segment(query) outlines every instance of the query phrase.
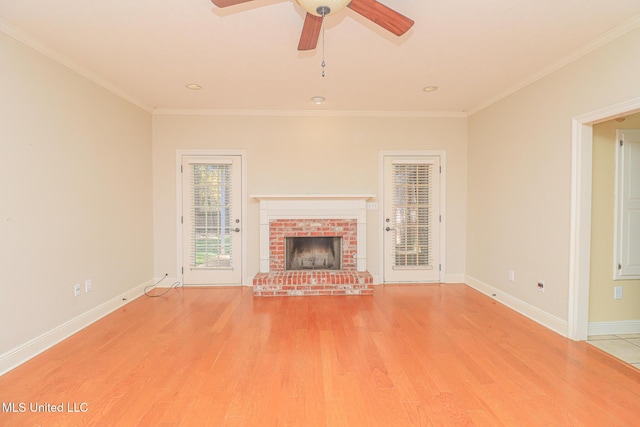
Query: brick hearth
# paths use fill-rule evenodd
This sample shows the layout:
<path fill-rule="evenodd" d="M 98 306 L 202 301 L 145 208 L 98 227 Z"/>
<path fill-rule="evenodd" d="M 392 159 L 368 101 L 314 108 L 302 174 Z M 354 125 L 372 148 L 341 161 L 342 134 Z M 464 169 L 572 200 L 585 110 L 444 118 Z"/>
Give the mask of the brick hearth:
<path fill-rule="evenodd" d="M 310 296 L 333 295 L 373 295 L 373 278 L 369 272 L 345 271 L 282 271 L 280 272 L 258 273 L 253 280 L 253 291 L 255 296 Z"/>

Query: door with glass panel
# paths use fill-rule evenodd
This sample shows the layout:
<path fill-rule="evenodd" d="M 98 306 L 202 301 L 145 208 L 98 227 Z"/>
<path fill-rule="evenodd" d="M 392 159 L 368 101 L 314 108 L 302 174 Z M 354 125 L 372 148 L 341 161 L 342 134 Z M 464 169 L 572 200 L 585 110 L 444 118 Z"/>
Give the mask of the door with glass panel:
<path fill-rule="evenodd" d="M 186 156 L 182 158 L 182 241 L 183 283 L 187 285 L 211 285 L 240 284 L 242 280 L 241 252 L 242 237 L 241 210 L 242 197 L 241 186 L 241 156 Z"/>
<path fill-rule="evenodd" d="M 385 156 L 383 163 L 383 233 L 384 283 L 413 283 L 436 282 L 440 280 L 440 190 L 440 161 L 438 156 L 410 156 L 405 157 Z"/>

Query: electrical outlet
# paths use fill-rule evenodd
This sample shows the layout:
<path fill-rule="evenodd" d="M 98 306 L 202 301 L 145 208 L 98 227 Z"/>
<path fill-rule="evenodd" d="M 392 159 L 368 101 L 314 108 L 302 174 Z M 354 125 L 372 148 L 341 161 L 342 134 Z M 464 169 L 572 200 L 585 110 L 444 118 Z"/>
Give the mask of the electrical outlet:
<path fill-rule="evenodd" d="M 618 300 L 623 298 L 623 287 L 621 286 L 615 286 L 614 289 L 614 299 Z"/>
<path fill-rule="evenodd" d="M 85 279 L 85 292 L 88 293 L 92 291 L 92 281 L 91 279 L 87 279 L 86 281 Z"/>
<path fill-rule="evenodd" d="M 508 274 L 509 281 L 514 282 L 515 280 L 515 274 L 514 270 L 510 270 L 509 269 Z"/>
<path fill-rule="evenodd" d="M 544 281 L 538 281 L 538 282 L 537 286 L 539 291 L 544 293 L 545 289 L 545 285 Z"/>
<path fill-rule="evenodd" d="M 74 297 L 76 297 L 80 296 L 81 292 L 81 288 L 80 284 L 75 284 L 74 287 Z"/>

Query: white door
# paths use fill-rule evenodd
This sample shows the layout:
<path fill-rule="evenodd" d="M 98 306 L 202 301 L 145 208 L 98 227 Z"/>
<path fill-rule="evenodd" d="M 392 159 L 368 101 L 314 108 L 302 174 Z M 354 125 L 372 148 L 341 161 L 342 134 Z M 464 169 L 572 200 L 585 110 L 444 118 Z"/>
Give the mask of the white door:
<path fill-rule="evenodd" d="M 440 281 L 440 208 L 439 204 L 440 194 L 440 160 L 438 156 L 401 157 L 385 156 L 383 162 L 383 229 L 384 283 L 411 283 L 436 282 Z"/>
<path fill-rule="evenodd" d="M 640 279 L 640 130 L 636 129 L 617 130 L 617 139 L 619 143 L 617 147 L 616 217 L 616 254 L 615 279 Z"/>
<path fill-rule="evenodd" d="M 187 285 L 209 285 L 242 284 L 242 240 L 241 207 L 242 200 L 241 181 L 241 156 L 183 156 L 182 161 L 182 258 L 183 283 Z"/>

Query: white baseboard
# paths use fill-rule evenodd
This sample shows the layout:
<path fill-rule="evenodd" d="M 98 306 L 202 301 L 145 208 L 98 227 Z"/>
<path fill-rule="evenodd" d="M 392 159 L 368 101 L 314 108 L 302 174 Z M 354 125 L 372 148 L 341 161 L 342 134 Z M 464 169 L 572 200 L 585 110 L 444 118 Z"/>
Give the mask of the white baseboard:
<path fill-rule="evenodd" d="M 465 283 L 465 275 L 463 274 L 446 274 L 445 276 L 444 283 Z"/>
<path fill-rule="evenodd" d="M 568 324 L 566 320 L 561 319 L 542 310 L 494 287 L 471 276 L 466 275 L 464 283 L 473 288 L 493 298 L 499 302 L 525 316 L 565 337 L 568 337 Z"/>
<path fill-rule="evenodd" d="M 463 274 L 446 274 L 442 283 L 465 283 L 465 275 Z M 380 277 L 376 275 L 372 275 L 373 279 L 373 284 L 376 285 L 381 285 L 385 284 L 378 278 Z M 420 284 L 428 283 L 430 282 L 414 282 Z"/>
<path fill-rule="evenodd" d="M 144 288 L 158 281 L 154 279 L 137 286 L 115 297 L 36 337 L 19 346 L 0 355 L 0 375 L 2 375 L 41 353 L 88 326 L 98 320 L 140 296 L 144 293 Z"/>
<path fill-rule="evenodd" d="M 598 322 L 588 322 L 588 336 L 605 335 L 634 334 L 640 333 L 640 320 L 632 320 L 628 321 L 620 321 Z"/>

